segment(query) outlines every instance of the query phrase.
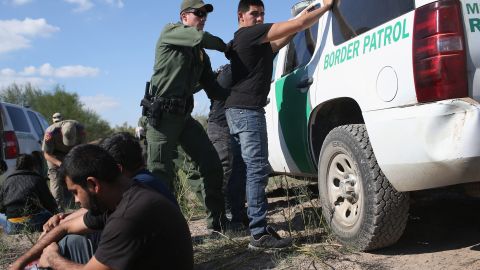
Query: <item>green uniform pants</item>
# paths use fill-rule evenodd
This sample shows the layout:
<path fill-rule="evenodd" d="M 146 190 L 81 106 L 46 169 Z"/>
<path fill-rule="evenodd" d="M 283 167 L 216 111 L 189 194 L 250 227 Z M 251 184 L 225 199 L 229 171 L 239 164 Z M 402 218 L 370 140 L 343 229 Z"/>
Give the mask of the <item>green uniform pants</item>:
<path fill-rule="evenodd" d="M 59 178 L 58 172 L 59 168 L 57 167 L 50 167 L 48 170 L 48 175 L 50 186 L 50 190 L 56 202 L 58 207 L 63 210 L 70 207 L 73 207 L 74 203 L 71 193 L 68 190 L 66 186 L 65 180 Z"/>
<path fill-rule="evenodd" d="M 183 148 L 186 154 L 190 156 L 192 160 L 198 167 L 204 187 L 205 196 L 204 201 L 208 215 L 207 219 L 208 227 L 214 229 L 220 229 L 220 227 L 225 220 L 225 215 L 224 196 L 222 191 L 223 175 L 223 170 L 220 160 L 202 125 L 189 115 L 183 115 L 163 113 L 162 117 L 158 124 L 154 127 L 149 124 L 147 129 L 146 136 L 148 144 L 148 158 L 147 162 L 148 168 L 154 175 L 160 179 L 173 191 L 174 167 L 173 161 L 177 145 L 178 144 Z"/>

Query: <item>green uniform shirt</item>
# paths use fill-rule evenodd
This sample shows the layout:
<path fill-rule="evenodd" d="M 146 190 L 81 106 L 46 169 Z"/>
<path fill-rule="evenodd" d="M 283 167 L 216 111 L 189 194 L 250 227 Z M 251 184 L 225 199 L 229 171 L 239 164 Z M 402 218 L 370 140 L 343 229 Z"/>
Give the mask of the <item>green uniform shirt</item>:
<path fill-rule="evenodd" d="M 221 39 L 206 32 L 200 31 L 193 27 L 186 26 L 180 23 L 174 24 L 167 24 L 160 36 L 156 46 L 156 53 L 154 71 L 151 81 L 153 95 L 168 98 L 176 98 L 185 99 L 194 94 L 198 83 L 206 90 L 208 97 L 216 99 L 224 99 L 228 93 L 216 83 L 214 74 L 212 70 L 210 60 L 204 49 L 212 49 L 220 51 L 224 51 L 226 45 Z"/>
<path fill-rule="evenodd" d="M 138 121 L 138 122 L 137 126 L 140 127 L 142 127 L 145 131 L 147 127 L 148 120 L 146 116 L 141 116 Z"/>

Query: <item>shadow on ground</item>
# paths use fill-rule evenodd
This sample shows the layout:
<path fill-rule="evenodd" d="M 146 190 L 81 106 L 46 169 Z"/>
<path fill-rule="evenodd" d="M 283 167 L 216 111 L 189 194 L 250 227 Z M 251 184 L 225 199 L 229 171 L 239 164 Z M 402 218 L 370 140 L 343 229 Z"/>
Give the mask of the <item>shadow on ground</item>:
<path fill-rule="evenodd" d="M 415 254 L 432 253 L 463 248 L 473 246 L 472 249 L 480 250 L 480 199 L 470 198 L 455 192 L 446 190 L 438 193 L 438 189 L 435 193 L 427 191 L 423 192 L 413 193 L 409 219 L 404 233 L 396 245 L 372 253 L 377 254 L 390 255 L 403 254 Z"/>
<path fill-rule="evenodd" d="M 301 190 L 297 187 L 287 189 L 279 188 L 271 190 L 267 195 L 270 201 L 269 206 L 269 215 L 281 216 L 286 207 L 296 207 L 296 210 L 289 220 L 281 218 L 276 220 L 273 225 L 280 230 L 287 231 L 291 230 L 295 237 L 295 248 L 291 250 L 282 252 L 254 252 L 247 249 L 248 241 L 248 236 L 234 238 L 234 242 L 227 239 L 215 240 L 209 244 L 209 239 L 199 237 L 194 240 L 200 245 L 195 248 L 196 269 L 348 269 L 372 269 L 376 270 L 393 269 L 402 269 L 404 265 L 403 259 L 405 255 L 411 255 L 410 262 L 415 255 L 438 253 L 444 251 L 456 250 L 468 248 L 475 251 L 480 251 L 480 199 L 470 198 L 454 190 L 445 189 L 417 192 L 411 193 L 410 216 L 404 234 L 396 244 L 390 247 L 367 253 L 355 252 L 339 245 L 326 230 L 321 228 L 325 226 L 321 217 L 321 207 L 309 204 L 298 198 L 305 195 L 305 190 L 309 198 L 318 199 L 318 192 L 315 185 L 310 185 Z M 432 257 L 418 257 L 428 261 Z"/>

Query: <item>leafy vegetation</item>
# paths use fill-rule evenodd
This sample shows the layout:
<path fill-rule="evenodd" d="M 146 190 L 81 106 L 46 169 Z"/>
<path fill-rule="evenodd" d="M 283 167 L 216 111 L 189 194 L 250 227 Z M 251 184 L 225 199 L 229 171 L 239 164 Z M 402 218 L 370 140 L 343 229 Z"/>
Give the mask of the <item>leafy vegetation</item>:
<path fill-rule="evenodd" d="M 78 94 L 69 92 L 62 86 L 57 86 L 51 91 L 45 91 L 33 86 L 30 84 L 21 85 L 13 84 L 0 91 L 0 100 L 6 102 L 24 106 L 28 106 L 44 115 L 48 121 L 51 121 L 50 116 L 57 112 L 61 112 L 65 119 L 73 119 L 82 123 L 85 127 L 87 131 L 87 140 L 92 141 L 103 138 L 116 131 L 124 131 L 133 132 L 134 128 L 125 123 L 121 126 L 111 128 L 108 122 L 104 120 L 95 112 L 89 109 L 85 108 L 78 95 Z"/>

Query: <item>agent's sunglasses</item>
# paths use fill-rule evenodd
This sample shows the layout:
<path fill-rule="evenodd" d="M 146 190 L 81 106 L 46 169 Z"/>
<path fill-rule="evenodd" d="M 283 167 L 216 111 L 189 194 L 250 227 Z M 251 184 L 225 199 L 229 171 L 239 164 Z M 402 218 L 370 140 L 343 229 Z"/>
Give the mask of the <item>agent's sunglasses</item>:
<path fill-rule="evenodd" d="M 200 18 L 202 18 L 206 17 L 208 13 L 205 11 L 198 9 L 191 9 L 184 12 L 188 13 L 192 13 L 196 16 Z"/>

